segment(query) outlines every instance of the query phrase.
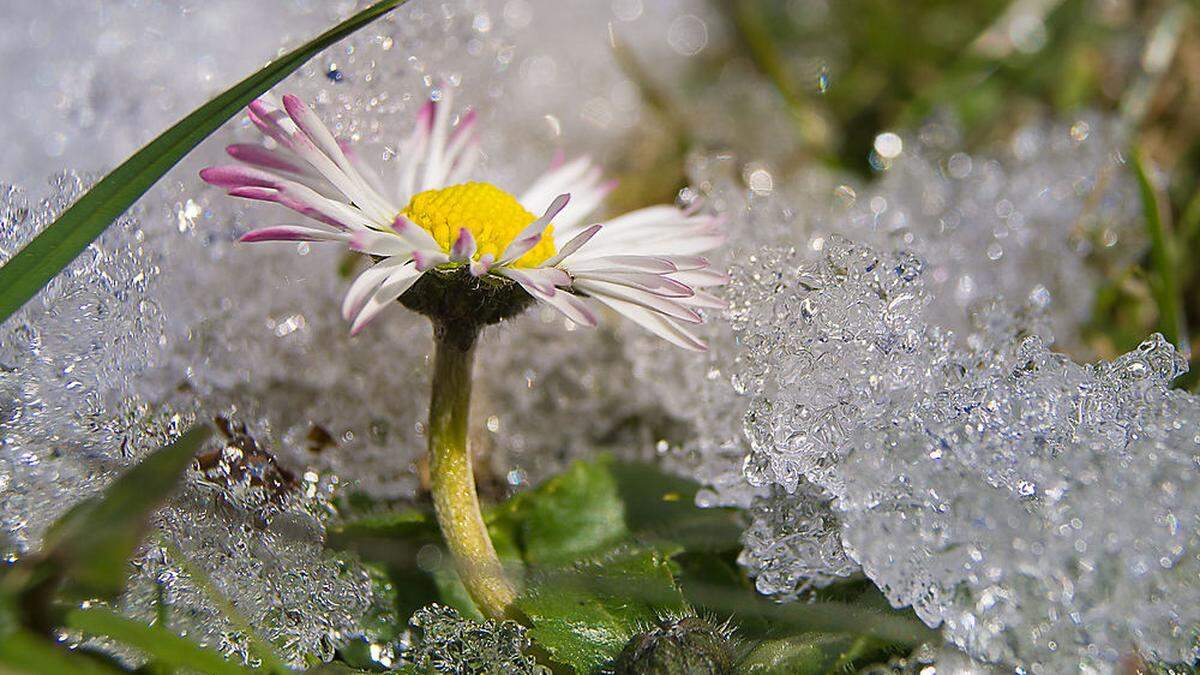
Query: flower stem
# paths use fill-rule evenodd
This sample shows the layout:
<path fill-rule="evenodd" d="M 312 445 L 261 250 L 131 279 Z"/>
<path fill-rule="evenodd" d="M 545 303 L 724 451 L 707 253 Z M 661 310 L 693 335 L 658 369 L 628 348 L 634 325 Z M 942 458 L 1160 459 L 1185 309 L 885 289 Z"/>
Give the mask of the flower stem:
<path fill-rule="evenodd" d="M 468 444 L 468 423 L 476 329 L 435 323 L 435 353 L 429 419 L 429 440 L 431 487 L 437 520 L 465 587 L 482 613 L 491 618 L 505 618 L 517 592 L 506 576 L 489 536 L 479 505 Z"/>

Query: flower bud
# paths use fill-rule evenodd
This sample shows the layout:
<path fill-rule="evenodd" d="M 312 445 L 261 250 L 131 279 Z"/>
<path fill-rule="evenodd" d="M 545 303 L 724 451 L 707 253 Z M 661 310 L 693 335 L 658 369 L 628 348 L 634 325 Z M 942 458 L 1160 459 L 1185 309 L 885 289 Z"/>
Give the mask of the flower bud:
<path fill-rule="evenodd" d="M 634 636 L 627 644 L 617 659 L 614 669 L 615 675 L 725 675 L 733 672 L 734 646 L 727 626 L 715 626 L 700 617 L 689 616 L 662 621 L 658 627 Z"/>

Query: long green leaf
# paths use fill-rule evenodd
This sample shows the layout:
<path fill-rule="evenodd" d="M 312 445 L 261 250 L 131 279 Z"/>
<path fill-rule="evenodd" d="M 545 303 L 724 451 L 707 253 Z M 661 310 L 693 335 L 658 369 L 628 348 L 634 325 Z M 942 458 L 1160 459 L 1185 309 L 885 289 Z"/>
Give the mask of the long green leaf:
<path fill-rule="evenodd" d="M 127 562 L 142 539 L 150 515 L 175 489 L 198 449 L 211 433 L 207 427 L 193 427 L 174 442 L 155 452 L 119 478 L 100 495 L 82 502 L 70 510 L 49 529 L 40 554 L 43 561 L 67 582 L 65 591 L 82 598 L 112 598 L 123 590 L 128 572 Z"/>
<path fill-rule="evenodd" d="M 174 669 L 187 669 L 214 675 L 248 675 L 254 671 L 225 660 L 220 654 L 205 649 L 193 642 L 161 627 L 147 625 L 123 616 L 104 608 L 75 609 L 66 616 L 66 626 L 81 631 L 87 635 L 107 637 L 140 650 L 156 662 Z"/>
<path fill-rule="evenodd" d="M 41 635 L 22 629 L 0 639 L 0 673 L 7 675 L 121 675 L 127 672 L 81 653 L 72 651 L 60 644 L 52 642 Z"/>
<path fill-rule="evenodd" d="M 1151 246 L 1150 255 L 1152 285 L 1159 312 L 1159 327 L 1167 340 L 1177 345 L 1183 345 L 1186 337 L 1186 322 L 1184 316 L 1182 293 L 1179 279 L 1178 252 L 1173 234 L 1167 228 L 1160 211 L 1156 192 L 1139 154 L 1136 149 L 1131 154 L 1131 165 L 1138 185 Z"/>
<path fill-rule="evenodd" d="M 185 117 L 123 163 L 98 183 L 0 269 L 0 323 L 10 317 L 77 256 L 160 178 L 192 149 L 262 93 L 294 71 L 319 52 L 408 0 L 381 0 L 243 80 Z"/>

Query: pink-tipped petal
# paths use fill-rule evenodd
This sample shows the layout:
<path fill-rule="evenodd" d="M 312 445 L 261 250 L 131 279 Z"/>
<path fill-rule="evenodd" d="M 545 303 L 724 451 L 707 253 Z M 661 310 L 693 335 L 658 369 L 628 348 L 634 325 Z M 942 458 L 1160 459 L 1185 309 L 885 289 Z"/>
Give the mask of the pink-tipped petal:
<path fill-rule="evenodd" d="M 418 250 L 412 252 L 414 263 L 417 270 L 422 272 L 437 266 L 450 262 L 449 256 L 439 251 Z"/>
<path fill-rule="evenodd" d="M 494 263 L 494 255 L 489 253 L 481 256 L 479 260 L 471 262 L 469 268 L 471 275 L 475 277 L 481 277 L 489 271 Z"/>
<path fill-rule="evenodd" d="M 603 224 L 593 224 L 575 236 L 560 248 L 556 254 L 542 264 L 545 267 L 556 266 L 584 245 L 603 228 Z"/>
<path fill-rule="evenodd" d="M 694 310 L 686 306 L 679 300 L 668 298 L 643 290 L 605 281 L 576 278 L 573 287 L 597 298 L 610 298 L 642 306 L 652 311 L 686 323 L 697 324 L 703 323 L 703 318 Z"/>
<path fill-rule="evenodd" d="M 269 188 L 278 188 L 280 182 L 277 177 L 267 172 L 249 167 L 235 166 L 216 166 L 203 169 L 198 173 L 202 180 L 211 185 L 224 188 L 252 187 Z"/>
<path fill-rule="evenodd" d="M 502 253 L 499 263 L 503 265 L 517 260 L 539 243 L 546 228 L 550 225 L 552 220 L 569 202 L 570 194 L 560 194 L 554 199 L 541 218 L 537 219 L 518 234 Z"/>
<path fill-rule="evenodd" d="M 702 352 L 707 351 L 707 345 L 688 330 L 663 316 L 637 304 L 606 296 L 594 296 L 596 300 L 600 302 L 658 336 L 679 347 L 693 351 Z"/>
<path fill-rule="evenodd" d="M 284 127 L 282 121 L 287 119 L 286 114 L 270 106 L 264 101 L 260 99 L 251 102 L 248 108 L 248 115 L 252 123 L 265 135 L 271 138 L 284 147 L 291 148 L 292 140 L 290 130 Z"/>
<path fill-rule="evenodd" d="M 279 189 L 247 186 L 230 189 L 229 195 L 237 197 L 277 203 L 308 217 L 336 228 L 345 231 L 364 227 L 365 219 L 361 215 L 355 220 L 353 208 L 324 199 L 308 188 L 289 182 L 280 182 Z"/>
<path fill-rule="evenodd" d="M 429 131 L 432 127 L 437 108 L 437 102 L 431 99 L 426 101 L 419 110 L 416 119 L 416 127 Z"/>
<path fill-rule="evenodd" d="M 351 166 L 333 135 L 312 109 L 307 106 L 299 97 L 290 94 L 283 97 L 283 103 L 286 111 L 296 125 L 318 150 L 334 162 L 337 167 L 348 173 L 352 171 Z"/>
<path fill-rule="evenodd" d="M 466 138 L 466 135 L 472 131 L 478 119 L 477 112 L 473 109 L 467 109 L 463 114 L 451 134 L 450 139 L 451 144 Z"/>
<path fill-rule="evenodd" d="M 273 226 L 252 231 L 240 237 L 238 241 L 242 243 L 255 243 L 273 241 L 292 242 L 315 241 L 337 241 L 346 239 L 344 234 L 300 226 Z"/>
<path fill-rule="evenodd" d="M 230 189 L 228 193 L 230 196 L 261 201 L 277 202 L 280 194 L 278 190 L 274 188 L 245 186 L 247 187 L 238 187 Z"/>
<path fill-rule="evenodd" d="M 450 256 L 453 261 L 465 261 L 470 259 L 476 251 L 476 242 L 471 232 L 466 228 L 460 228 L 458 236 L 452 246 Z"/>
<path fill-rule="evenodd" d="M 553 295 L 548 295 L 532 288 L 526 287 L 526 290 L 538 300 L 551 306 L 573 322 L 584 327 L 595 327 L 598 322 L 596 315 L 581 298 L 563 290 L 556 291 Z"/>
<path fill-rule="evenodd" d="M 234 144 L 227 146 L 226 151 L 233 158 L 243 162 L 263 168 L 289 172 L 295 174 L 305 174 L 304 168 L 286 159 L 281 153 L 256 144 Z"/>

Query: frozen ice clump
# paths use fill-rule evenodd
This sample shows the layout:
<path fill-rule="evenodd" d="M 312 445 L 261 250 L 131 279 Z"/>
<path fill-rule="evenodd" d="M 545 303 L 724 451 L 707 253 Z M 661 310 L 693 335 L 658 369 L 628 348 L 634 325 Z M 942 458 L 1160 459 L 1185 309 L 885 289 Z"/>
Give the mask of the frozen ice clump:
<path fill-rule="evenodd" d="M 548 671 L 537 664 L 535 658 L 524 653 L 532 644 L 526 628 L 511 620 L 478 622 L 462 617 L 455 609 L 434 604 L 416 611 L 409 623 L 418 633 L 417 643 L 410 656 L 420 672 L 459 673 L 466 675 L 537 675 Z"/>
<path fill-rule="evenodd" d="M 1123 142 L 1119 124 L 1101 116 L 1086 115 L 1069 123 L 1039 120 L 1022 127 L 996 149 L 974 154 L 963 152 L 955 126 L 939 120 L 903 137 L 901 154 L 878 165 L 880 178 L 869 184 L 819 171 L 786 173 L 764 162 L 742 162 L 729 152 L 698 153 L 689 159 L 690 186 L 682 196 L 725 216 L 729 239 L 713 264 L 755 271 L 734 274 L 730 285 L 721 291 L 732 306 L 702 328 L 710 346 L 708 355 L 666 354 L 634 329 L 621 333 L 637 378 L 679 423 L 668 460 L 709 487 L 700 494 L 701 503 L 747 506 L 763 492 L 747 482 L 740 468 L 750 446 L 739 423 L 755 384 L 755 365 L 744 341 L 760 339 L 753 329 L 745 336 L 735 335 L 753 312 L 779 304 L 770 265 L 756 259 L 788 252 L 794 266 L 823 258 L 827 242 L 840 234 L 884 248 L 909 250 L 923 261 L 919 297 L 897 299 L 894 308 L 873 299 L 859 310 L 903 317 L 904 303 L 922 303 L 921 327 L 879 325 L 876 345 L 863 336 L 855 345 L 868 360 L 877 349 L 908 351 L 908 364 L 891 373 L 833 374 L 815 372 L 808 378 L 816 389 L 826 388 L 826 402 L 810 401 L 797 415 L 815 414 L 813 406 L 828 406 L 836 418 L 841 399 L 837 385 L 861 393 L 861 400 L 845 403 L 851 416 L 873 396 L 861 388 L 906 386 L 907 368 L 921 368 L 931 349 L 951 349 L 949 334 L 924 327 L 925 322 L 955 331 L 962 342 L 972 335 L 971 317 L 995 295 L 1007 296 L 1048 342 L 1084 354 L 1079 335 L 1104 269 L 1120 269 L 1143 251 L 1136 190 L 1118 150 Z M 791 442 L 836 445 L 837 422 L 825 428 L 831 439 L 794 437 Z M 882 293 L 910 293 L 881 275 L 876 283 Z M 858 330 L 851 315 L 843 329 Z"/>
<path fill-rule="evenodd" d="M 1059 344 L 1076 349 L 1079 327 L 1090 315 L 1095 291 L 1104 268 L 1119 269 L 1138 258 L 1145 245 L 1136 186 L 1121 154 L 1125 133 L 1117 120 L 1097 115 L 1085 115 L 1071 121 L 1041 120 L 1024 125 L 992 153 L 968 154 L 957 149 L 957 132 L 945 122 L 932 122 L 904 141 L 902 154 L 888 162 L 877 187 L 858 201 L 842 234 L 884 245 L 910 248 L 929 262 L 925 288 L 936 298 L 930 320 L 948 328 L 964 330 L 975 305 L 997 295 L 1044 310 Z"/>
<path fill-rule="evenodd" d="M 11 560 L 37 549 L 46 527 L 74 504 L 103 490 L 115 477 L 197 421 L 210 421 L 220 413 L 222 438 L 203 450 L 176 497 L 156 516 L 146 547 L 134 561 L 129 590 L 118 604 L 127 614 L 153 620 L 161 588 L 171 628 L 214 646 L 234 657 L 246 657 L 246 636 L 233 627 L 192 574 L 197 569 L 211 576 L 212 586 L 279 646 L 289 661 L 298 665 L 313 657 L 328 659 L 339 636 L 358 631 L 357 622 L 374 600 L 368 578 L 358 565 L 323 552 L 324 523 L 332 513 L 329 499 L 337 480 L 311 471 L 293 472 L 272 456 L 277 444 L 268 430 L 227 421 L 232 410 L 196 400 L 193 391 L 149 384 L 169 360 L 164 350 L 170 330 L 162 294 L 166 284 L 162 243 L 142 225 L 141 209 L 123 217 L 0 329 L 0 518 L 0 550 Z M 11 256 L 80 194 L 88 181 L 72 173 L 52 180 L 51 196 L 32 206 L 18 189 L 0 189 L 0 250 Z"/>
<path fill-rule="evenodd" d="M 811 484 L 804 481 L 796 493 L 791 495 L 775 487 L 768 496 L 755 499 L 750 510 L 751 522 L 741 538 L 744 548 L 737 560 L 754 580 L 758 592 L 781 599 L 793 599 L 810 588 L 823 586 L 851 575 L 859 569 L 857 564 L 846 555 L 841 539 L 841 523 L 830 507 L 830 498 Z"/>
<path fill-rule="evenodd" d="M 746 418 L 746 432 L 752 448 L 744 471 L 752 484 L 774 484 L 793 492 L 803 477 L 839 496 L 841 480 L 837 467 L 844 454 L 846 438 L 860 425 L 886 423 L 894 406 L 915 401 L 940 381 L 940 368 L 951 348 L 948 337 L 919 320 L 929 299 L 918 280 L 924 263 L 909 253 L 884 257 L 839 237 L 831 237 L 824 245 L 824 256 L 818 263 L 790 269 L 785 261 L 770 259 L 757 284 L 770 283 L 771 299 L 757 303 L 750 318 L 740 325 L 739 338 L 744 350 L 745 366 L 740 376 L 752 383 L 755 394 Z"/>
<path fill-rule="evenodd" d="M 759 503 L 743 559 L 767 591 L 786 596 L 839 567 L 824 561 L 832 549 L 813 522 L 837 519 L 845 551 L 897 606 L 912 606 L 931 627 L 941 625 L 948 640 L 976 658 L 1021 667 L 1032 673 L 1055 673 L 1087 668 L 1110 673 L 1135 649 L 1163 663 L 1196 659 L 1200 604 L 1200 496 L 1200 399 L 1168 387 L 1187 367 L 1179 354 L 1158 335 L 1115 361 L 1083 366 L 1047 348 L 1042 320 L 995 302 L 980 307 L 964 342 L 927 323 L 926 266 L 909 253 L 890 254 L 832 237 L 815 263 L 787 264 L 788 256 L 765 256 L 750 267 L 775 290 L 739 328 L 746 375 L 756 393 L 745 421 L 752 448 L 745 470 L 749 481 L 771 487 L 772 498 Z M 809 482 L 831 497 L 826 517 Z M 816 532 L 805 544 L 790 543 L 798 532 Z"/>
<path fill-rule="evenodd" d="M 7 554 L 20 554 L 38 543 L 44 528 L 73 503 L 99 490 L 121 468 L 166 439 L 142 424 L 152 407 L 132 396 L 128 383 L 157 361 L 156 343 L 163 331 L 163 313 L 146 291 L 158 278 L 160 257 L 140 245 L 144 233 L 137 218 L 126 215 L 113 224 L 98 243 L 89 247 L 62 273 L 0 328 L 0 471 L 0 538 Z M 31 205 L 19 189 L 0 189 L 0 259 L 2 265 L 82 192 L 87 180 L 69 172 L 52 178 L 49 197 Z"/>
<path fill-rule="evenodd" d="M 296 476 L 280 465 L 254 436 L 239 424 L 218 417 L 219 439 L 198 456 L 180 495 L 155 516 L 155 533 L 143 553 L 133 562 L 136 570 L 121 606 L 124 611 L 151 623 L 159 613 L 158 604 L 161 597 L 168 626 L 237 660 L 255 663 L 249 635 L 229 621 L 213 592 L 230 603 L 260 637 L 277 646 L 288 661 L 299 666 L 309 659 L 330 660 L 343 637 L 359 632 L 358 623 L 373 607 L 372 580 L 364 568 L 323 551 L 324 523 L 330 512 L 325 485 L 314 475 Z"/>

